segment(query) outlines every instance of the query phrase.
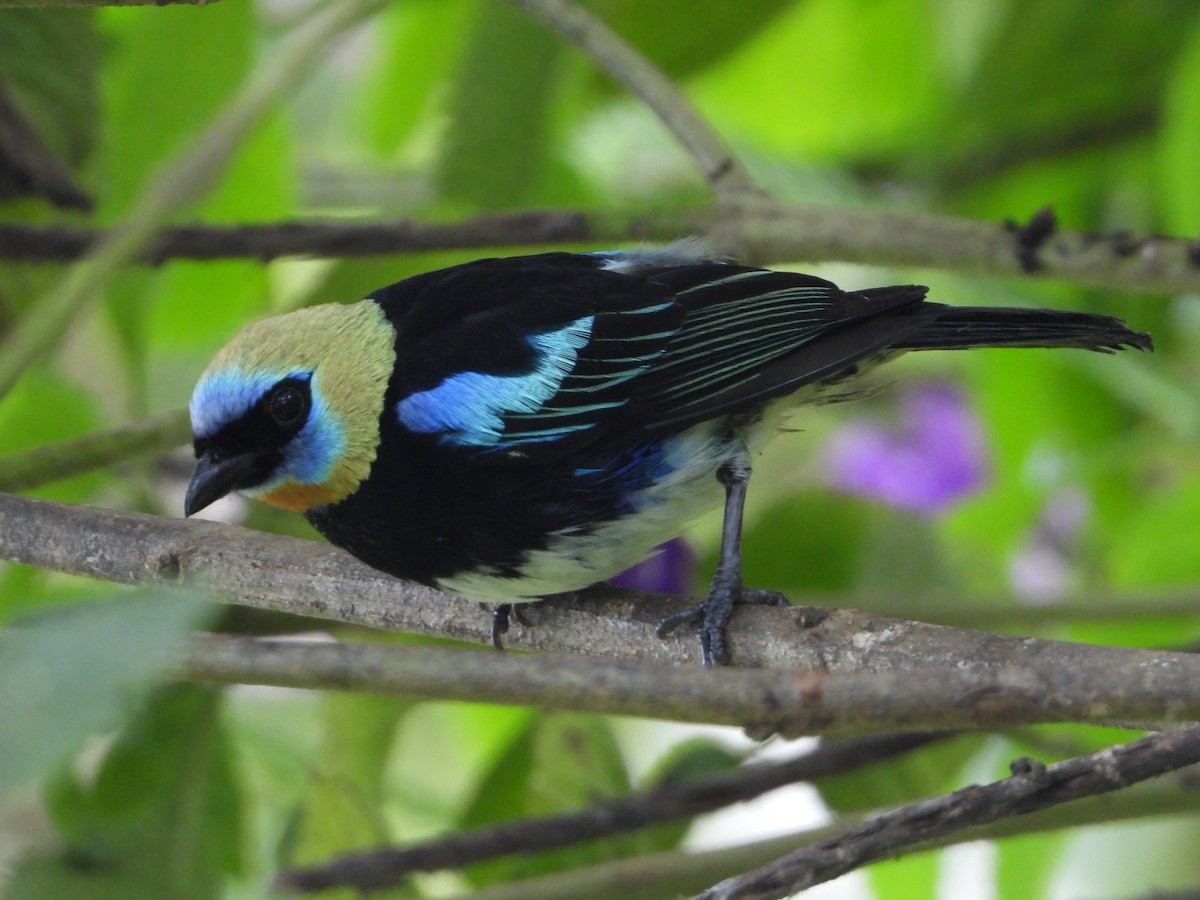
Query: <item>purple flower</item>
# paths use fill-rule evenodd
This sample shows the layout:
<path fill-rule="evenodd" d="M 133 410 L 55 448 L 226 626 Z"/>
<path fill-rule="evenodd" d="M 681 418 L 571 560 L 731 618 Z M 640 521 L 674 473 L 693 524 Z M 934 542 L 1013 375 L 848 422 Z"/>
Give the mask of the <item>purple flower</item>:
<path fill-rule="evenodd" d="M 898 427 L 887 428 L 876 422 L 860 420 L 841 428 L 825 446 L 825 463 L 832 485 L 839 490 L 926 515 L 942 512 L 981 488 L 988 478 L 986 449 L 979 421 L 961 391 L 947 385 L 932 384 L 910 390 L 900 399 Z"/>
<path fill-rule="evenodd" d="M 1050 604 L 1062 600 L 1078 582 L 1081 535 L 1091 514 L 1091 498 L 1083 489 L 1064 487 L 1055 491 L 1047 500 L 1038 521 L 1027 537 L 1022 547 L 1009 561 L 1009 581 L 1016 594 L 1032 604 Z"/>
<path fill-rule="evenodd" d="M 656 555 L 608 580 L 611 585 L 638 590 L 674 594 L 686 594 L 692 589 L 696 565 L 696 559 L 687 544 L 678 538 L 661 545 Z"/>

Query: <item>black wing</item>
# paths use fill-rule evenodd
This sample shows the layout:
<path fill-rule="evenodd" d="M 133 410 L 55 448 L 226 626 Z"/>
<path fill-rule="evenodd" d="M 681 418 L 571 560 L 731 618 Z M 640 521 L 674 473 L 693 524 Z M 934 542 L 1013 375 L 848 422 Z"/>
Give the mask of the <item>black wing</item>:
<path fill-rule="evenodd" d="M 779 396 L 874 352 L 924 323 L 921 287 L 900 287 L 847 294 L 823 279 L 707 261 L 671 266 L 638 265 L 639 256 L 554 254 L 477 262 L 413 278 L 374 294 L 397 329 L 397 368 L 389 391 L 388 408 L 408 431 L 433 435 L 444 444 L 489 457 L 524 461 L 552 458 L 606 434 L 679 428 Z"/>

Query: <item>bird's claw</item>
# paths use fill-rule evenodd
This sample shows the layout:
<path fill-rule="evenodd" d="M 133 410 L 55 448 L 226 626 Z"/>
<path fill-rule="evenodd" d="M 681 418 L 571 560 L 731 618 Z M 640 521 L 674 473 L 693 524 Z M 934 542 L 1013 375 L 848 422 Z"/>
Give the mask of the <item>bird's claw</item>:
<path fill-rule="evenodd" d="M 740 584 L 722 584 L 719 575 L 714 580 L 708 596 L 698 605 L 664 618 L 657 627 L 656 634 L 659 638 L 664 638 L 681 625 L 699 623 L 698 632 L 701 648 L 703 665 L 710 667 L 722 666 L 730 663 L 726 639 L 726 628 L 736 604 L 790 605 L 790 601 L 782 593 L 775 591 L 743 588 Z"/>
<path fill-rule="evenodd" d="M 745 604 L 776 606 L 791 606 L 791 602 L 784 594 L 778 591 L 759 589 L 745 589 L 741 590 L 738 602 Z"/>
<path fill-rule="evenodd" d="M 496 604 L 491 607 L 492 614 L 491 635 L 493 645 L 497 650 L 504 651 L 503 636 L 508 633 L 512 620 L 523 627 L 529 627 L 530 623 L 526 618 L 522 609 L 522 604 L 508 603 L 506 604 Z"/>
<path fill-rule="evenodd" d="M 503 636 L 508 633 L 513 615 L 513 604 L 498 604 L 492 607 L 491 632 L 492 643 L 496 650 L 504 652 Z"/>

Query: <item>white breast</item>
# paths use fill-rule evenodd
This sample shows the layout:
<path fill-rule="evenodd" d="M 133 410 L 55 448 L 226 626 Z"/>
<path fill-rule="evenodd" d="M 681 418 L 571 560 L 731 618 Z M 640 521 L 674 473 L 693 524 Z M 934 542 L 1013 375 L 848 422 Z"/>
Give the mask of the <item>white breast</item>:
<path fill-rule="evenodd" d="M 648 558 L 658 545 L 678 536 L 691 521 L 723 503 L 724 492 L 716 477 L 717 469 L 744 448 L 753 454 L 777 431 L 783 409 L 792 403 L 780 403 L 753 423 L 745 423 L 737 436 L 730 438 L 728 418 L 693 426 L 670 443 L 667 460 L 673 468 L 671 475 L 637 497 L 637 511 L 620 519 L 602 524 L 586 533 L 560 533 L 553 536 L 547 549 L 531 551 L 518 579 L 487 571 L 462 573 L 439 581 L 439 586 L 477 600 L 495 603 L 527 602 L 549 594 L 578 590 L 608 579 Z"/>

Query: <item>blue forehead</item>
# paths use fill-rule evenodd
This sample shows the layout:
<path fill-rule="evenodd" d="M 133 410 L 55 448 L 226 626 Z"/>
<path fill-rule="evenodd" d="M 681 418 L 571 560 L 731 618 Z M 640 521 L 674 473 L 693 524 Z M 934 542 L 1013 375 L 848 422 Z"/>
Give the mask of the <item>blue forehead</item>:
<path fill-rule="evenodd" d="M 189 409 L 194 436 L 198 438 L 209 438 L 226 425 L 244 416 L 273 386 L 286 377 L 311 378 L 311 373 L 301 371 L 285 372 L 263 370 L 252 372 L 231 368 L 209 373 L 197 384 L 189 405 Z"/>

